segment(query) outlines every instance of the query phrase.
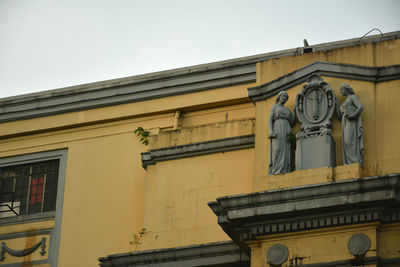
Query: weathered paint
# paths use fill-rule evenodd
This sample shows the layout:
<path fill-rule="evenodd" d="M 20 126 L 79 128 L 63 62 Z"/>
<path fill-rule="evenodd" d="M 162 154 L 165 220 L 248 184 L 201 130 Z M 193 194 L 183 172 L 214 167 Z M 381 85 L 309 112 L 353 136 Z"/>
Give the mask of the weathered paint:
<path fill-rule="evenodd" d="M 385 66 L 400 63 L 400 40 L 391 40 L 378 43 L 370 43 L 306 54 L 282 57 L 257 63 L 257 82 L 150 100 L 5 123 L 0 125 L 0 157 L 4 157 L 64 148 L 68 148 L 68 153 L 58 267 L 97 266 L 97 257 L 136 250 L 156 249 L 229 240 L 228 236 L 222 231 L 206 203 L 222 196 L 358 178 L 367 174 L 368 170 L 357 165 L 341 166 L 341 133 L 339 120 L 334 117 L 332 135 L 336 143 L 336 155 L 338 167 L 298 171 L 286 175 L 268 176 L 269 148 L 267 121 L 269 110 L 275 102 L 274 97 L 253 104 L 247 96 L 247 87 L 263 84 L 316 61 L 324 61 L 371 66 Z M 324 80 L 331 85 L 341 104 L 344 98 L 338 93 L 341 83 L 350 83 L 364 107 L 362 115 L 364 128 L 365 162 L 373 166 L 377 165 L 383 174 L 399 172 L 400 152 L 400 141 L 394 137 L 400 130 L 399 118 L 400 80 L 378 83 L 322 76 Z M 370 224 L 362 226 L 347 227 L 262 238 L 251 244 L 251 267 L 264 267 L 266 251 L 274 243 L 285 243 L 291 252 L 290 257 L 305 257 L 304 264 L 347 259 L 352 256 L 345 250 L 348 238 L 355 232 L 367 233 L 378 252 L 372 251 L 368 254 L 389 258 L 400 257 L 393 247 L 399 247 L 398 240 L 393 238 L 399 231 L 398 226 L 379 226 Z M 148 150 L 238 136 L 255 134 L 255 148 L 246 149 L 167 161 L 148 166 L 147 172 L 141 166 L 140 153 Z M 54 228 L 53 220 L 33 223 L 0 226 L 0 234 L 25 232 L 32 228 Z M 133 132 L 139 126 L 150 131 L 150 146 L 144 146 Z M 142 227 L 147 228 L 142 241 L 136 248 L 129 243 Z M 293 110 L 295 97 L 302 85 L 298 85 L 288 90 L 289 96 L 288 107 Z M 177 130 L 173 130 L 175 114 L 178 109 L 181 113 Z M 26 238 L 17 238 L 13 241 L 18 248 L 26 242 Z M 336 253 L 316 253 L 323 246 Z M 300 130 L 297 123 L 292 132 Z M 370 175 L 375 170 L 371 166 Z"/>

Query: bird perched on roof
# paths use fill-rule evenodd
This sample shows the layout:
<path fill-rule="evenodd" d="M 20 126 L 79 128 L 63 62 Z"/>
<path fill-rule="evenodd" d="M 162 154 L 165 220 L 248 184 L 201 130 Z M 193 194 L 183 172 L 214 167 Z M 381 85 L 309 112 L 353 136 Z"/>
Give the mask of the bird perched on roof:
<path fill-rule="evenodd" d="M 304 47 L 308 47 L 309 45 L 307 40 L 305 39 L 303 40 L 304 46 Z"/>

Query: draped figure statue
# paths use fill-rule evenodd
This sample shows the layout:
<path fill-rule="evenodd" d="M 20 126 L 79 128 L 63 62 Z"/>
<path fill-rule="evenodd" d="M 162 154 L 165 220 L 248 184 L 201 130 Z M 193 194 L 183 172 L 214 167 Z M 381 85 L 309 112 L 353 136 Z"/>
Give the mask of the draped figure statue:
<path fill-rule="evenodd" d="M 338 116 L 341 120 L 342 124 L 342 144 L 343 164 L 362 163 L 363 159 L 363 151 L 364 147 L 363 142 L 363 130 L 361 118 L 361 112 L 363 111 L 363 107 L 360 102 L 358 98 L 355 94 L 353 89 L 347 84 L 343 84 L 340 89 L 341 94 L 347 98 L 345 100 L 340 107 L 337 104 L 337 110 Z"/>
<path fill-rule="evenodd" d="M 281 91 L 278 95 L 276 99 L 276 103 L 271 109 L 268 124 L 269 129 L 270 133 L 268 138 L 271 140 L 270 145 L 270 152 L 269 175 L 280 174 L 286 173 L 291 171 L 291 144 L 289 138 L 289 134 L 291 133 L 291 129 L 295 122 L 295 114 L 292 114 L 288 108 L 284 106 L 289 97 L 285 91 Z"/>

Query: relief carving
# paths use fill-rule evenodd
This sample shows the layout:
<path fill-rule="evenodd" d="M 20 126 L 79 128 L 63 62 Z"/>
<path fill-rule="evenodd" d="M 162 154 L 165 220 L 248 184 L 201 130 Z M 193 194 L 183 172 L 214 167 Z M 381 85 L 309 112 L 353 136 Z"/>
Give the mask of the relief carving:
<path fill-rule="evenodd" d="M 313 74 L 307 80 L 307 82 L 301 89 L 296 98 L 295 110 L 297 114 L 297 117 L 301 124 L 301 131 L 296 134 L 296 156 L 295 160 L 296 170 L 324 167 L 325 166 L 332 167 L 336 166 L 335 151 L 335 143 L 331 135 L 331 130 L 332 124 L 331 120 L 334 113 L 337 101 L 332 88 L 317 74 Z"/>
<path fill-rule="evenodd" d="M 0 257 L 0 261 L 3 261 L 5 258 L 5 254 L 6 252 L 11 255 L 17 257 L 23 257 L 27 255 L 31 254 L 36 251 L 40 246 L 41 248 L 40 255 L 42 255 L 42 256 L 46 253 L 45 249 L 46 245 L 46 239 L 44 236 L 39 242 L 32 246 L 32 247 L 20 250 L 18 250 L 12 249 L 7 246 L 5 242 L 2 242 L 1 245 Z"/>
<path fill-rule="evenodd" d="M 363 159 L 363 129 L 361 119 L 361 114 L 363 107 L 355 94 L 353 89 L 347 84 L 342 85 L 340 89 L 341 94 L 347 98 L 340 107 L 332 88 L 317 74 L 313 74 L 308 77 L 307 82 L 301 89 L 296 97 L 293 115 L 290 110 L 284 105 L 288 99 L 288 95 L 285 91 L 281 91 L 277 96 L 276 103 L 271 109 L 268 122 L 270 145 L 270 152 L 269 175 L 282 174 L 291 172 L 292 156 L 291 144 L 288 138 L 295 123 L 296 116 L 301 124 L 300 130 L 296 135 L 295 166 L 296 170 L 300 170 L 323 167 L 336 167 L 336 147 L 335 142 L 331 136 L 332 118 L 335 111 L 341 121 L 342 131 L 342 140 L 343 164 L 362 163 Z"/>
<path fill-rule="evenodd" d="M 295 108 L 298 118 L 301 123 L 301 130 L 303 131 L 298 133 L 298 137 L 301 138 L 315 137 L 322 134 L 330 134 L 331 130 L 330 129 L 332 124 L 331 119 L 335 109 L 336 98 L 331 87 L 325 82 L 322 79 L 318 74 L 312 74 L 307 80 L 307 82 L 300 91 L 296 98 L 296 104 Z"/>

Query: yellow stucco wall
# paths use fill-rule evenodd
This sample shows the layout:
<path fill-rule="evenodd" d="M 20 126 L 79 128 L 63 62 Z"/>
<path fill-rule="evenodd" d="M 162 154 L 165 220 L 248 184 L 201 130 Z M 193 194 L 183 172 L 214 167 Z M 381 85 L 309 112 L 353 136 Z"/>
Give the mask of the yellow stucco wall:
<path fill-rule="evenodd" d="M 376 84 L 372 82 L 359 81 L 327 77 L 321 76 L 332 88 L 340 104 L 346 99 L 339 93 L 340 86 L 344 83 L 350 84 L 353 88 L 364 108 L 362 113 L 364 145 L 364 163 L 362 167 L 361 173 L 353 166 L 342 166 L 342 142 L 341 123 L 335 115 L 332 120 L 332 136 L 336 144 L 336 161 L 338 168 L 325 171 L 332 176 L 324 180 L 319 179 L 321 170 L 316 169 L 310 170 L 305 174 L 301 171 L 269 178 L 268 174 L 269 153 L 270 145 L 268 137 L 269 132 L 267 123 L 270 109 L 275 103 L 275 97 L 262 101 L 256 103 L 256 146 L 255 151 L 257 160 L 255 163 L 254 191 L 269 189 L 284 188 L 294 186 L 309 184 L 310 180 L 302 183 L 295 177 L 304 176 L 312 176 L 316 175 L 315 183 L 326 182 L 336 180 L 342 180 L 346 173 L 354 173 L 354 175 L 348 175 L 348 178 L 358 178 L 359 175 L 368 176 L 381 175 L 400 172 L 400 151 L 396 148 L 400 147 L 400 143 L 393 135 L 400 126 L 395 119 L 400 117 L 400 107 L 396 103 L 396 99 L 399 99 L 400 95 L 398 88 L 400 81 L 395 81 L 385 82 Z M 289 99 L 286 105 L 293 113 L 295 98 L 303 85 L 302 84 L 286 91 L 289 93 Z M 298 133 L 300 124 L 298 121 L 291 131 L 294 133 Z M 274 183 L 269 183 L 269 179 L 283 181 L 278 184 Z M 278 178 L 283 175 L 282 179 Z"/>
<path fill-rule="evenodd" d="M 149 167 L 147 171 L 142 168 L 140 154 L 148 149 L 250 134 L 254 133 L 254 104 L 240 104 L 247 94 L 249 84 L 216 90 L 149 101 L 64 114 L 2 124 L 0 128 L 0 157 L 12 156 L 64 148 L 68 151 L 58 266 L 98 266 L 97 257 L 140 249 L 180 246 L 178 245 L 226 240 L 226 236 L 215 222 L 215 217 L 206 204 L 221 195 L 250 191 L 251 186 L 243 186 L 251 181 L 253 162 L 253 149 L 223 153 L 191 159 L 185 159 L 162 163 Z M 133 131 L 139 126 L 154 131 L 153 141 L 148 147 L 140 143 Z M 142 246 L 136 247 L 130 244 L 134 236 L 143 226 L 148 229 Z M 178 131 L 172 131 L 175 110 L 182 110 Z M 169 209 L 152 215 L 151 211 L 158 209 L 160 203 L 168 204 Z M 148 195 L 154 186 L 157 190 L 157 198 Z M 11 231 L 9 227 L 0 227 L 0 232 L 6 234 Z M 159 167 L 163 170 L 154 175 L 152 169 Z M 171 220 L 174 213 L 177 217 L 177 223 L 173 224 Z M 224 170 L 232 174 L 230 177 L 222 175 Z M 26 240 L 12 240 L 22 245 Z M 209 163 L 209 158 L 213 158 L 214 168 Z M 231 164 L 239 161 L 235 168 L 231 168 Z M 181 170 L 179 174 L 174 170 L 175 166 Z M 165 191 L 167 184 L 170 192 Z M 176 134 L 186 130 L 185 134 Z M 216 179 L 210 179 L 210 173 Z M 17 258 L 20 263 L 24 258 Z M 214 189 L 206 187 L 213 185 Z M 160 223 L 154 227 L 154 222 Z M 243 157 L 250 159 L 243 161 Z M 157 235 L 157 240 L 152 240 Z"/>
<path fill-rule="evenodd" d="M 396 173 L 400 172 L 399 166 L 400 152 L 399 148 L 400 146 L 400 140 L 396 137 L 400 130 L 400 125 L 399 121 L 400 115 L 400 107 L 399 103 L 400 95 L 400 82 L 398 79 L 397 81 L 387 82 L 377 84 L 376 89 L 375 109 L 376 115 L 376 133 L 375 137 L 377 141 L 375 150 L 377 159 L 386 173 Z"/>
<path fill-rule="evenodd" d="M 256 160 L 254 170 L 253 191 L 269 189 L 284 188 L 309 184 L 311 177 L 315 176 L 315 183 L 354 178 L 362 176 L 369 176 L 400 172 L 400 154 L 398 148 L 400 144 L 396 139 L 390 137 L 400 127 L 398 123 L 393 123 L 400 115 L 399 105 L 395 103 L 400 96 L 398 90 L 399 80 L 377 83 L 373 82 L 327 77 L 322 75 L 323 80 L 330 85 L 341 104 L 345 98 L 339 93 L 340 86 L 344 83 L 350 84 L 364 107 L 362 114 L 364 133 L 364 165 L 360 166 L 361 170 L 354 166 L 342 166 L 341 129 L 340 122 L 334 114 L 333 120 L 332 135 L 336 143 L 336 160 L 338 168 L 324 171 L 321 177 L 321 170 L 309 170 L 309 176 L 301 173 L 294 173 L 283 175 L 282 179 L 275 177 L 268 178 L 269 151 L 270 145 L 268 138 L 269 131 L 267 123 L 270 109 L 275 103 L 275 97 L 256 103 L 256 143 L 255 154 Z M 350 47 L 268 60 L 258 64 L 258 84 L 263 84 L 316 61 L 324 61 L 369 66 L 386 66 L 400 63 L 400 40 L 392 40 L 374 44 L 366 44 Z M 295 99 L 305 82 L 287 90 L 289 97 L 286 106 L 293 112 Z M 293 133 L 298 133 L 300 122 L 296 122 L 292 130 Z M 308 176 L 306 180 L 297 179 L 304 176 Z"/>
<path fill-rule="evenodd" d="M 267 123 L 270 109 L 275 103 L 275 97 L 256 103 L 256 130 L 255 163 L 253 185 L 253 191 L 294 187 L 317 183 L 325 183 L 340 180 L 387 174 L 400 172 L 400 144 L 394 134 L 400 130 L 400 106 L 397 102 L 400 98 L 399 88 L 400 84 L 398 80 L 377 83 L 373 82 L 327 77 L 322 75 L 323 79 L 332 87 L 340 105 L 345 99 L 339 92 L 340 86 L 344 83 L 350 84 L 364 107 L 362 114 L 364 143 L 364 164 L 342 165 L 341 130 L 340 122 L 335 115 L 333 119 L 332 136 L 336 143 L 336 156 L 337 168 L 324 167 L 315 169 L 295 171 L 289 174 L 268 176 L 268 169 L 270 144 L 268 138 L 269 131 Z M 377 256 L 384 258 L 394 258 L 399 257 L 399 224 L 384 225 L 370 224 L 345 227 L 338 227 L 320 231 L 307 231 L 299 233 L 291 233 L 265 237 L 249 244 L 251 248 L 251 267 L 267 267 L 266 256 L 269 247 L 274 244 L 283 244 L 289 248 L 289 257 L 285 266 L 289 266 L 292 259 L 305 257 L 301 263 L 306 264 L 344 260 L 355 258 L 347 251 L 347 241 L 353 234 L 360 233 L 368 235 L 371 240 L 371 248 L 366 257 Z M 258 85 L 263 84 L 316 61 L 325 61 L 370 66 L 386 66 L 400 63 L 400 42 L 396 40 L 374 44 L 369 44 L 353 47 L 270 60 L 258 64 Z M 304 83 L 287 90 L 290 97 L 286 105 L 293 112 L 295 98 Z M 293 134 L 299 131 L 299 121 L 292 130 Z"/>
<path fill-rule="evenodd" d="M 370 250 L 366 253 L 366 257 L 372 257 L 377 256 L 377 247 L 379 242 L 377 238 L 377 224 L 362 225 L 343 227 L 335 227 L 330 229 L 306 231 L 299 233 L 284 234 L 269 237 L 265 239 L 261 237 L 258 241 L 251 244 L 253 248 L 252 253 L 252 258 L 251 267 L 269 267 L 266 257 L 268 250 L 273 244 L 281 244 L 287 247 L 289 252 L 287 267 L 292 259 L 293 263 L 296 259 L 299 265 L 302 260 L 302 264 L 308 264 L 330 262 L 353 259 L 355 257 L 347 250 L 347 244 L 352 235 L 360 233 L 368 236 L 371 242 Z"/>
<path fill-rule="evenodd" d="M 302 264 L 308 264 L 330 262 L 355 259 L 354 257 L 348 250 L 348 242 L 351 237 L 356 234 L 365 234 L 370 240 L 370 248 L 366 253 L 365 257 L 374 257 L 378 256 L 385 259 L 396 258 L 400 256 L 398 249 L 400 244 L 399 236 L 400 232 L 399 224 L 381 225 L 374 223 L 366 224 L 332 228 L 321 230 L 316 230 L 304 231 L 300 233 L 291 233 L 258 238 L 258 240 L 249 243 L 251 250 L 251 267 L 270 267 L 266 256 L 269 248 L 275 244 L 281 244 L 287 247 L 289 252 L 288 260 L 283 266 L 296 266 L 294 263 L 297 257 L 298 266 L 302 261 Z M 290 265 L 291 259 L 293 263 Z"/>
<path fill-rule="evenodd" d="M 217 219 L 206 203 L 222 196 L 344 179 L 354 178 L 349 172 L 360 175 L 359 165 L 343 167 L 317 169 L 268 178 L 269 148 L 267 122 L 269 111 L 275 102 L 275 97 L 253 104 L 247 96 L 247 88 L 256 84 L 246 84 L 182 95 L 38 118 L 4 123 L 0 127 L 0 157 L 5 157 L 64 148 L 68 149 L 58 267 L 83 266 L 98 266 L 97 257 L 136 250 L 164 248 L 221 241 L 229 239 L 217 224 Z M 341 104 L 344 99 L 339 93 L 341 83 L 350 83 L 365 108 L 362 114 L 364 130 L 365 162 L 378 163 L 383 173 L 400 172 L 400 142 L 394 136 L 400 129 L 400 124 L 392 121 L 400 116 L 399 91 L 400 81 L 376 83 L 327 77 L 322 78 L 330 84 Z M 326 61 L 371 66 L 382 66 L 400 63 L 399 39 L 375 44 L 367 44 L 315 53 L 273 59 L 257 64 L 257 84 L 263 84 L 315 61 Z M 314 256 L 312 249 L 324 243 L 343 245 L 352 232 L 366 230 L 378 248 L 399 244 L 389 235 L 398 228 L 379 228 L 377 242 L 375 225 L 364 228 L 343 228 L 297 235 L 277 236 L 271 239 L 266 238 L 252 244 L 252 261 L 252 267 L 265 265 L 264 256 L 269 246 L 274 242 L 283 242 L 297 255 L 308 256 L 307 263 L 333 260 L 332 255 Z M 147 166 L 147 171 L 142 168 L 140 154 L 146 150 L 244 135 L 255 134 L 255 148 L 206 155 L 160 162 Z M 334 117 L 332 134 L 336 142 L 337 165 L 341 165 L 341 137 L 340 122 Z M 151 131 L 150 145 L 146 147 L 133 132 L 139 126 Z M 129 243 L 142 227 L 147 228 L 141 244 L 136 248 Z M 293 111 L 295 97 L 302 84 L 288 90 L 290 98 L 286 105 Z M 0 233 L 4 234 L 27 231 L 24 227 L 16 231 L 17 226 L 0 226 Z M 178 129 L 173 131 L 174 115 L 177 110 L 182 112 Z M 345 258 L 350 255 L 342 248 L 334 258 Z M 381 255 L 397 255 L 394 251 L 380 250 Z M 23 245 L 26 239 L 19 239 L 15 245 Z M 299 123 L 292 131 L 299 131 Z"/>
<path fill-rule="evenodd" d="M 98 256 L 130 250 L 129 240 L 136 230 L 143 225 L 145 173 L 140 163 L 140 152 L 146 149 L 134 135 L 132 129 L 137 126 L 137 122 L 126 122 L 121 124 L 98 125 L 79 129 L 67 130 L 24 137 L 20 137 L 12 141 L 4 142 L 1 146 L 9 156 L 12 152 L 23 154 L 52 149 L 68 148 L 68 157 L 65 186 L 59 256 L 59 266 L 96 266 Z"/>
<path fill-rule="evenodd" d="M 396 258 L 400 257 L 400 237 L 399 239 L 400 233 L 400 223 L 396 223 L 398 224 L 384 225 L 378 228 L 377 237 L 378 235 L 377 250 L 378 256 L 382 257 L 383 258 Z"/>
<path fill-rule="evenodd" d="M 147 230 L 140 249 L 155 249 L 213 242 L 229 239 L 215 221 L 215 216 L 207 204 L 220 196 L 251 192 L 251 182 L 253 174 L 254 158 L 254 148 L 241 150 L 166 161 L 151 165 L 147 167 L 147 182 L 144 226 Z M 150 137 L 150 145 L 152 149 L 207 141 L 245 135 L 254 134 L 254 106 L 250 104 L 241 104 L 199 111 L 184 113 L 181 120 L 181 129 L 174 131 L 162 131 Z"/>
<path fill-rule="evenodd" d="M 257 84 L 263 84 L 291 72 L 317 61 L 352 64 L 364 66 L 376 66 L 378 67 L 399 64 L 400 58 L 400 50 L 399 52 L 400 40 L 395 39 L 378 43 L 368 43 L 355 46 L 335 49 L 291 56 L 281 58 L 271 59 L 257 64 L 258 69 Z"/>
<path fill-rule="evenodd" d="M 215 107 L 235 104 L 249 102 L 247 95 L 247 88 L 255 84 L 245 84 L 243 85 L 234 86 L 175 96 L 114 106 L 84 110 L 84 111 L 73 112 L 52 116 L 47 116 L 26 120 L 2 123 L 0 130 L 0 138 L 5 138 L 11 136 L 29 134 L 39 132 L 77 127 L 84 125 L 99 124 L 103 122 L 134 118 L 138 118 L 139 121 L 148 120 L 146 117 L 159 114 L 165 114 L 178 110 L 192 112 L 190 111 L 202 110 Z M 171 115 L 169 123 L 172 123 L 174 116 Z"/>
<path fill-rule="evenodd" d="M 235 151 L 169 161 L 158 163 L 154 166 L 148 166 L 145 221 L 144 226 L 148 231 L 144 237 L 142 249 L 152 249 L 215 242 L 229 239 L 216 222 L 215 216 L 206 203 L 212 201 L 221 196 L 242 193 L 247 193 L 251 191 L 251 181 L 254 153 L 252 149 Z"/>

